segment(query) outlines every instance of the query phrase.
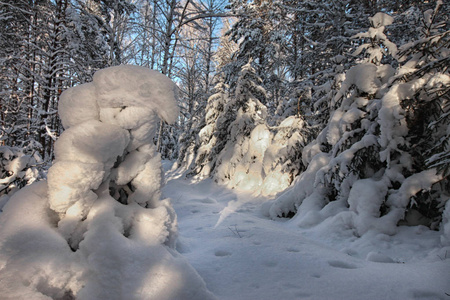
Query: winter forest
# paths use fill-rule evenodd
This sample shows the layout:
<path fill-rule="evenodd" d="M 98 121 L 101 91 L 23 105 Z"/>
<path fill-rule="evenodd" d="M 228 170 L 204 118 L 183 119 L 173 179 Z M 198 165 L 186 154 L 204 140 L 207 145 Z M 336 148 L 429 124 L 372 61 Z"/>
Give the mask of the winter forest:
<path fill-rule="evenodd" d="M 450 299 L 450 2 L 439 0 L 67 0 L 0 0 L 0 300 L 51 299 L 253 300 L 276 299 Z"/>

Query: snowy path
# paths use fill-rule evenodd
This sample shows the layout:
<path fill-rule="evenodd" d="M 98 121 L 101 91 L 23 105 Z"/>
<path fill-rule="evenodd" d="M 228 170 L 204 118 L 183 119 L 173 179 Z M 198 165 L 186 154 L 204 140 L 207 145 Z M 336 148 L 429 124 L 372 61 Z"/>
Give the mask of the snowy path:
<path fill-rule="evenodd" d="M 436 235 L 422 236 L 418 230 L 405 236 L 406 240 L 417 235 L 416 240 L 408 244 L 402 240 L 402 236 L 383 242 L 375 237 L 371 240 L 359 240 L 351 245 L 346 241 L 341 241 L 339 236 L 332 237 L 326 242 L 310 238 L 321 236 L 317 230 L 303 231 L 282 222 L 275 222 L 264 217 L 260 211 L 260 199 L 236 193 L 216 185 L 210 180 L 197 183 L 185 179 L 169 179 L 163 191 L 164 197 L 170 197 L 178 215 L 179 231 L 178 250 L 192 265 L 205 281 L 209 289 L 221 300 L 253 299 L 257 300 L 272 299 L 444 299 L 450 299 L 446 293 L 450 293 L 450 257 L 439 259 L 437 253 L 422 259 L 432 248 L 425 248 L 436 241 Z M 371 248 L 376 253 L 384 249 L 392 256 L 372 254 L 371 260 L 389 261 L 397 251 L 399 256 L 407 257 L 409 261 L 405 263 L 396 259 L 392 263 L 368 261 L 365 256 Z M 344 243 L 349 244 L 349 248 L 342 250 Z"/>

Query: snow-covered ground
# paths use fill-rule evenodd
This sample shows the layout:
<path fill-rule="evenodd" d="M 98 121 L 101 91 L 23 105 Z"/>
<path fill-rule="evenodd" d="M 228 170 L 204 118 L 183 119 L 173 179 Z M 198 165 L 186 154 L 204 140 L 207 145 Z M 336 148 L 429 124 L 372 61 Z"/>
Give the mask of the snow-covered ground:
<path fill-rule="evenodd" d="M 166 175 L 167 184 L 163 189 L 163 196 L 170 197 L 178 216 L 179 235 L 177 249 L 197 271 L 204 280 L 209 290 L 221 300 L 286 299 L 450 299 L 450 253 L 439 247 L 439 234 L 424 227 L 402 227 L 396 236 L 367 233 L 360 238 L 355 237 L 351 230 L 343 230 L 335 219 L 310 228 L 300 228 L 291 221 L 273 221 L 263 215 L 262 205 L 267 199 L 237 192 L 217 185 L 211 180 L 197 181 L 183 178 L 169 171 Z"/>

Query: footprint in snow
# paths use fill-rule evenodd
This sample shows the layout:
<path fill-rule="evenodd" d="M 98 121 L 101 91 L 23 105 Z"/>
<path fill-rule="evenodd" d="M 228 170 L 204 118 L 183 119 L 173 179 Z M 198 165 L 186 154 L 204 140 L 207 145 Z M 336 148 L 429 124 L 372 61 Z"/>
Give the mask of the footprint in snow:
<path fill-rule="evenodd" d="M 336 260 L 330 260 L 332 261 L 328 261 L 328 264 L 333 267 L 345 269 L 356 269 L 359 267 L 354 264 L 342 261 Z"/>
<path fill-rule="evenodd" d="M 295 294 L 296 297 L 303 298 L 308 298 L 312 296 L 312 294 L 300 292 L 299 292 Z"/>
<path fill-rule="evenodd" d="M 215 252 L 215 256 L 219 257 L 230 256 L 232 255 L 232 253 L 228 251 L 224 250 L 216 250 Z"/>
<path fill-rule="evenodd" d="M 203 198 L 201 199 L 196 199 L 191 201 L 193 201 L 202 203 L 207 204 L 212 204 L 217 202 L 213 199 L 209 198 Z"/>
<path fill-rule="evenodd" d="M 296 253 L 300 252 L 300 250 L 296 248 L 287 248 L 287 250 L 286 248 L 287 252 Z"/>
<path fill-rule="evenodd" d="M 283 287 L 288 288 L 296 289 L 300 289 L 301 287 L 296 284 L 290 283 L 285 283 L 284 282 Z"/>
<path fill-rule="evenodd" d="M 449 294 L 442 295 L 437 293 L 433 291 L 416 290 L 412 290 L 412 297 L 413 299 L 428 300 L 436 299 L 437 300 L 443 299 L 448 299 L 450 298 Z"/>
<path fill-rule="evenodd" d="M 276 261 L 265 261 L 263 264 L 267 267 L 274 267 L 278 265 L 278 262 Z"/>
<path fill-rule="evenodd" d="M 253 283 L 249 286 L 252 288 L 254 288 L 259 289 L 260 287 L 260 285 L 256 283 Z"/>

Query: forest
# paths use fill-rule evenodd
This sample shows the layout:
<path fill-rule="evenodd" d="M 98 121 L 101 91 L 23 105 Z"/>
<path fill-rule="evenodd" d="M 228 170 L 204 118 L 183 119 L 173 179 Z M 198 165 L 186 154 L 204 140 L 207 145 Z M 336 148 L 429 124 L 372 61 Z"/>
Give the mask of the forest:
<path fill-rule="evenodd" d="M 164 206 L 170 224 L 176 222 L 170 203 L 157 204 L 162 193 L 145 176 L 162 179 L 152 170 L 121 170 L 133 164 L 161 160 L 171 164 L 170 173 L 198 182 L 212 180 L 221 187 L 265 198 L 261 213 L 269 220 L 287 222 L 293 219 L 300 228 L 340 221 L 358 239 L 374 232 L 391 236 L 397 234 L 400 226 L 421 226 L 439 234 L 440 247 L 450 247 L 450 5 L 447 1 L 389 0 L 252 0 L 0 0 L 0 123 L 0 210 L 25 187 L 48 180 L 48 206 L 59 216 L 56 221 L 72 252 L 90 247 L 85 220 L 89 220 L 92 191 L 101 199 L 102 184 L 110 178 L 83 164 L 101 164 L 103 171 L 111 175 L 110 196 L 122 204 L 133 203 L 155 210 Z M 81 123 L 92 119 L 103 124 L 90 123 L 100 135 L 98 140 L 105 157 L 85 162 L 74 151 L 84 152 L 82 146 L 95 144 L 88 127 L 81 129 Z M 81 192 L 79 185 L 62 173 L 67 168 L 84 170 L 85 178 L 71 174 L 81 182 L 91 180 L 90 187 Z M 123 235 L 140 219 L 114 209 L 124 223 Z M 65 204 L 56 204 L 67 181 L 76 196 Z M 108 89 L 122 82 L 129 87 L 119 89 L 121 106 L 114 104 Z M 64 287 L 52 299 L 71 299 L 77 289 Z M 76 220 L 67 218 L 76 200 L 84 207 Z M 128 133 L 105 125 L 124 121 L 131 124 Z M 165 246 L 175 248 L 175 234 L 169 229 Z M 172 94 L 172 85 L 155 73 L 164 75 L 174 82 L 174 99 L 157 93 Z M 138 110 L 137 106 L 160 117 L 156 125 L 150 125 L 155 120 Z M 148 93 L 157 102 L 146 104 L 143 93 Z M 85 296 L 98 288 L 82 288 Z M 206 290 L 198 299 L 212 299 Z M 153 134 L 140 135 L 145 126 Z M 142 212 L 133 207 L 136 216 Z"/>
<path fill-rule="evenodd" d="M 441 1 L 258 1 L 125 1 L 77 1 L 61 0 L 57 1 L 1 1 L 1 93 L 2 195 L 42 177 L 54 157 L 54 144 L 63 129 L 56 111 L 60 95 L 67 88 L 91 81 L 95 71 L 106 67 L 124 64 L 138 65 L 159 71 L 175 81 L 179 89 L 178 102 L 181 113 L 176 123 L 169 126 L 162 123 L 154 141 L 163 159 L 177 160 L 178 167 L 185 169 L 188 176 L 214 177 L 217 182 L 270 195 L 284 190 L 310 166 L 316 153 L 327 156 L 327 169 L 321 172 L 321 196 L 326 202 L 348 198 L 351 186 L 359 180 L 372 178 L 383 185 L 376 209 L 384 215 L 394 206 L 402 210 L 420 212 L 431 227 L 437 229 L 450 191 L 449 113 L 449 38 L 448 3 Z M 309 192 L 283 204 L 272 211 L 273 216 L 291 216 Z M 8 162 L 19 156 L 25 156 L 19 170 L 9 169 Z M 415 189 L 406 187 L 423 175 L 430 180 Z"/>

